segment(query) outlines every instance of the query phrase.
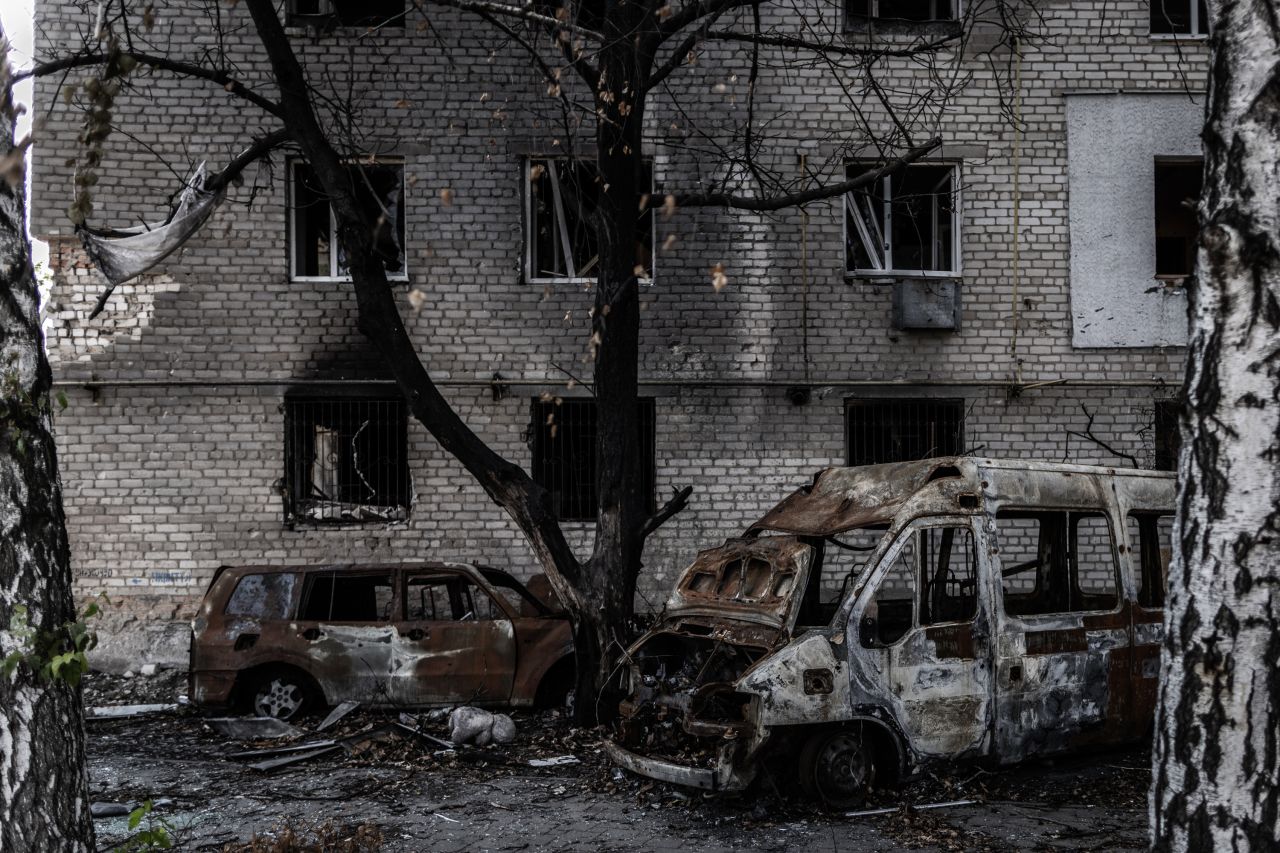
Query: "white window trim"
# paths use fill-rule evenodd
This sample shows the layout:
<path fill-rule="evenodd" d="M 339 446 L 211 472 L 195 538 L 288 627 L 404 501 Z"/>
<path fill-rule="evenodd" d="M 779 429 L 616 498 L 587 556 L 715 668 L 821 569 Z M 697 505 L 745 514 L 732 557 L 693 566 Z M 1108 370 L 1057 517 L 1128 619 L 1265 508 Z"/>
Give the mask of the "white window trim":
<path fill-rule="evenodd" d="M 1162 33 L 1150 32 L 1150 24 L 1148 20 L 1149 37 L 1153 40 L 1167 41 L 1186 40 L 1192 41 L 1208 39 L 1210 35 L 1209 26 L 1209 21 L 1199 21 L 1199 0 L 1188 0 L 1190 12 L 1190 33 Z M 1151 12 L 1148 11 L 1148 19 Z"/>
<path fill-rule="evenodd" d="M 955 209 L 953 216 L 953 231 L 951 267 L 947 270 L 917 270 L 893 268 L 891 263 L 884 268 L 849 268 L 848 247 L 849 243 L 848 222 L 850 218 L 850 206 L 855 205 L 856 191 L 851 191 L 844 194 L 841 210 L 842 230 L 846 254 L 844 266 L 846 278 L 927 278 L 954 279 L 962 277 L 963 213 L 963 173 L 961 161 L 947 160 L 918 160 L 917 165 L 951 166 Z M 885 193 L 884 211 L 885 229 L 881 245 L 885 248 L 878 254 L 892 261 L 892 176 L 887 176 L 881 180 L 887 182 L 889 191 Z M 854 215 L 853 219 L 857 227 L 859 239 L 867 249 L 871 235 L 867 233 L 861 217 Z"/>
<path fill-rule="evenodd" d="M 949 3 L 953 8 L 953 18 L 934 18 L 923 21 L 910 21 L 909 23 L 921 24 L 936 23 L 948 23 L 960 21 L 964 13 L 964 0 L 934 0 L 935 4 Z M 885 0 L 870 0 L 868 20 L 892 21 L 903 20 L 894 18 L 891 14 L 881 17 L 880 7 Z M 886 0 L 891 8 L 894 0 Z"/>
<path fill-rule="evenodd" d="M 299 275 L 296 271 L 296 259 L 295 246 L 296 238 L 295 218 L 298 207 L 296 196 L 297 182 L 295 178 L 295 170 L 298 165 L 308 163 L 304 158 L 296 157 L 288 159 L 287 225 L 287 245 L 290 282 L 350 282 L 350 274 L 313 276 Z M 398 158 L 375 158 L 371 160 L 345 160 L 344 165 L 378 165 L 399 166 L 402 172 L 401 193 L 401 203 L 405 210 L 406 224 L 403 249 L 405 260 L 402 271 L 385 273 L 389 282 L 407 282 L 409 278 L 408 200 L 409 186 L 405 176 L 405 160 Z M 338 249 L 336 216 L 330 205 L 330 269 L 338 269 Z"/>
<path fill-rule="evenodd" d="M 522 159 L 522 181 L 524 201 L 523 252 L 524 276 L 526 283 L 534 285 L 572 285 L 589 286 L 597 283 L 597 276 L 537 276 L 533 274 L 534 210 L 531 171 L 534 162 L 545 163 L 551 176 L 556 225 L 567 266 L 573 267 L 572 246 L 565 222 L 556 162 L 574 159 L 563 156 L 528 156 Z M 651 286 L 656 276 L 657 259 L 656 246 L 656 228 L 650 227 L 650 263 L 649 276 L 637 279 L 642 286 Z M 649 215 L 656 226 L 656 218 L 651 210 Z M 653 190 L 653 178 L 651 170 L 650 194 Z"/>

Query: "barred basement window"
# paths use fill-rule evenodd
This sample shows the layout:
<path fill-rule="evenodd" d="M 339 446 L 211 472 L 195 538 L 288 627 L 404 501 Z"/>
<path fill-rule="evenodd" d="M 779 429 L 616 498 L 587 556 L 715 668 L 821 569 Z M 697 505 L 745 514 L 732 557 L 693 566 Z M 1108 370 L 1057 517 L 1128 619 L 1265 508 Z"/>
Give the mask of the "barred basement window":
<path fill-rule="evenodd" d="M 596 407 L 593 399 L 573 398 L 558 401 L 533 399 L 530 438 L 533 454 L 533 478 L 549 491 L 558 517 L 563 520 L 595 520 L 597 509 L 595 439 Z M 641 487 L 650 511 L 654 508 L 655 456 L 654 452 L 655 410 L 653 398 L 641 398 L 639 402 L 641 473 Z"/>
<path fill-rule="evenodd" d="M 1155 401 L 1154 408 L 1154 469 L 1165 471 L 1176 471 L 1181 440 L 1179 420 L 1181 401 L 1173 399 Z"/>
<path fill-rule="evenodd" d="M 328 0 L 289 0 L 288 20 L 290 25 L 300 25 L 319 23 L 330 23 L 337 26 L 391 27 L 404 27 L 405 5 L 404 0 Z"/>
<path fill-rule="evenodd" d="M 347 523 L 400 521 L 408 518 L 411 494 L 407 455 L 407 416 L 404 401 L 391 398 L 290 397 L 285 399 L 286 521 L 292 523 Z"/>
<path fill-rule="evenodd" d="M 575 281 L 584 283 L 594 281 L 598 274 L 599 246 L 595 225 L 600 189 L 598 166 L 593 162 L 585 160 L 534 158 L 526 162 L 525 268 L 527 281 L 534 283 Z M 641 279 L 650 279 L 653 271 L 653 212 L 638 213 L 635 265 L 646 271 Z M 641 184 L 652 187 L 652 175 L 647 165 Z"/>
<path fill-rule="evenodd" d="M 845 195 L 846 271 L 856 275 L 884 275 L 897 273 L 915 275 L 957 275 L 960 269 L 959 248 L 960 214 L 958 183 L 958 167 L 954 164 L 913 164 L 894 176 L 889 176 Z M 865 162 L 852 162 L 847 165 L 847 176 L 852 179 L 878 164 Z"/>
<path fill-rule="evenodd" d="M 1209 35 L 1209 18 L 1205 0 L 1150 0 L 1150 33 L 1154 36 L 1188 36 L 1199 37 Z"/>
<path fill-rule="evenodd" d="M 290 187 L 289 221 L 291 277 L 295 280 L 330 280 L 346 278 L 350 275 L 345 254 L 335 238 L 336 220 L 327 197 L 312 167 L 307 162 L 295 160 L 289 163 Z M 356 197 L 374 224 L 374 249 L 382 259 L 388 277 L 394 280 L 408 280 L 405 259 L 405 230 L 404 165 L 398 162 L 362 162 L 349 164 L 347 168 Z"/>
<path fill-rule="evenodd" d="M 885 399 L 872 400 L 850 399 L 846 401 L 846 443 L 848 464 L 854 466 L 909 461 L 941 456 L 958 455 L 963 452 L 963 400 Z"/>

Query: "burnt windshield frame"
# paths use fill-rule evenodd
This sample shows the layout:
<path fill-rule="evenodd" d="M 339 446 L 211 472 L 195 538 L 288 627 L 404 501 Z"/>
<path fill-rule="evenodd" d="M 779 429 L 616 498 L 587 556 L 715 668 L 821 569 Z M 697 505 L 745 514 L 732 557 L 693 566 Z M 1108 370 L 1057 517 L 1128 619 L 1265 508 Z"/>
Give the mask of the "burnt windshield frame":
<path fill-rule="evenodd" d="M 808 580 L 800 606 L 796 624 L 807 626 L 829 625 L 841 612 L 857 578 L 863 575 L 870 559 L 881 546 L 893 525 L 882 522 L 857 527 L 820 537 L 802 537 L 801 541 L 812 549 L 814 554 L 810 564 Z M 830 562 L 828 558 L 831 553 L 859 554 L 864 556 L 852 561 L 849 569 L 842 574 L 838 592 L 827 601 L 823 600 L 823 582 Z M 842 539 L 860 531 L 880 532 L 872 545 L 855 545 Z"/>

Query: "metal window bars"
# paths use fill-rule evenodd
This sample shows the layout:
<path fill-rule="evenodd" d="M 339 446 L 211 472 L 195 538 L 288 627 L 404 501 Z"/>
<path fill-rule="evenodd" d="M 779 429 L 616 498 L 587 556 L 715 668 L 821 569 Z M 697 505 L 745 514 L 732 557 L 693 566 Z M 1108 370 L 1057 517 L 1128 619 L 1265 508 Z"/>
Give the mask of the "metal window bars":
<path fill-rule="evenodd" d="M 963 452 L 963 400 L 904 399 L 846 400 L 846 444 L 848 465 L 853 466 L 908 461 L 941 456 L 957 455 Z"/>

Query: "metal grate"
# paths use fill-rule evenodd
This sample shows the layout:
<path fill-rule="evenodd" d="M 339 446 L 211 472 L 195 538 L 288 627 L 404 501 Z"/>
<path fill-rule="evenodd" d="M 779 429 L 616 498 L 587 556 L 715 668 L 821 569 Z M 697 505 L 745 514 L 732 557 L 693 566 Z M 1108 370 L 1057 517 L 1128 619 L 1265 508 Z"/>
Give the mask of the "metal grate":
<path fill-rule="evenodd" d="M 343 398 L 287 397 L 285 403 L 286 521 L 329 523 L 402 520 L 408 517 L 411 490 L 407 458 L 407 416 L 403 400 L 390 398 Z"/>
<path fill-rule="evenodd" d="M 906 461 L 942 456 L 957 455 L 963 452 L 963 400 L 880 399 L 876 400 L 846 400 L 846 447 L 848 464 L 853 466 Z"/>
<path fill-rule="evenodd" d="M 1154 469 L 1165 471 L 1176 471 L 1181 441 L 1179 417 L 1182 402 L 1175 399 L 1155 400 L 1154 409 Z"/>
<path fill-rule="evenodd" d="M 550 492 L 555 511 L 561 520 L 594 520 L 597 510 L 596 465 L 595 461 L 596 405 L 593 399 L 578 398 L 555 400 L 534 399 L 532 405 L 531 442 L 533 454 L 533 475 L 535 480 Z M 641 487 L 652 512 L 655 475 L 654 451 L 655 411 L 653 398 L 640 398 L 639 402 L 641 469 Z"/>

